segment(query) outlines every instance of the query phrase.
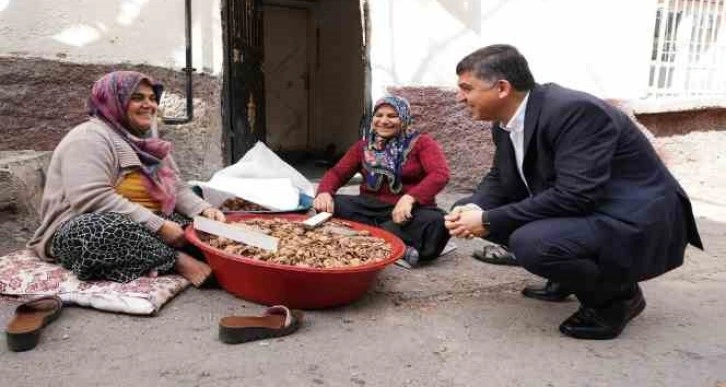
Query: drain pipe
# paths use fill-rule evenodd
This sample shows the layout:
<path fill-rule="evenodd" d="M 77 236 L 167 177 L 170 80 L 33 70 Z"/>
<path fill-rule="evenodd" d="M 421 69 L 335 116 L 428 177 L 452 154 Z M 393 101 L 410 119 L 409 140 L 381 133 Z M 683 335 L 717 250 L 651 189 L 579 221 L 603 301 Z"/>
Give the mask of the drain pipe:
<path fill-rule="evenodd" d="M 193 117 L 192 74 L 195 70 L 192 66 L 192 43 L 191 0 L 185 0 L 185 33 L 186 55 L 186 66 L 183 70 L 186 74 L 186 116 L 182 117 L 162 117 L 162 123 L 167 124 L 176 125 L 190 122 L 193 118 Z"/>

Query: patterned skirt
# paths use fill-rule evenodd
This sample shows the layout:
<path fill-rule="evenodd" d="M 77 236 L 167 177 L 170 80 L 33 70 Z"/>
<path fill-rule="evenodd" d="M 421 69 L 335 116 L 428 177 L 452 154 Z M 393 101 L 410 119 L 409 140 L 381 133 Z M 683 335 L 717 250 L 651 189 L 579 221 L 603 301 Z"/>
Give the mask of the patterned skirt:
<path fill-rule="evenodd" d="M 120 282 L 128 282 L 147 274 L 154 269 L 160 274 L 169 273 L 174 267 L 178 251 L 169 246 L 157 235 L 151 232 L 142 225 L 121 214 L 115 213 L 88 213 L 76 217 L 62 224 L 55 233 L 51 243 L 51 252 L 63 266 L 72 271 L 82 280 L 102 279 Z M 174 212 L 171 216 L 159 215 L 184 227 L 190 223 L 190 219 Z"/>

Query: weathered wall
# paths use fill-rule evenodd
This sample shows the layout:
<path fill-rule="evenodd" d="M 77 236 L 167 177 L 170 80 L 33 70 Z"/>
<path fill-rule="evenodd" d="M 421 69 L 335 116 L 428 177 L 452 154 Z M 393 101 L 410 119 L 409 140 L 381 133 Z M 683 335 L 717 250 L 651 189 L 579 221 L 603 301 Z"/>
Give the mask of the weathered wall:
<path fill-rule="evenodd" d="M 26 216 L 34 219 L 41 200 L 43 187 L 45 183 L 45 173 L 51 158 L 51 152 L 39 152 L 27 151 L 0 151 L 0 214 L 4 215 L 7 211 Z"/>
<path fill-rule="evenodd" d="M 390 93 L 401 96 L 410 101 L 415 127 L 421 131 L 432 135 L 442 147 L 447 158 L 451 172 L 451 179 L 447 189 L 466 191 L 470 191 L 476 188 L 481 179 L 491 166 L 494 147 L 492 142 L 489 122 L 474 121 L 471 117 L 469 110 L 463 105 L 456 102 L 456 92 L 452 90 L 433 87 L 402 87 L 388 89 Z"/>
<path fill-rule="evenodd" d="M 655 113 L 635 113 L 638 120 L 647 127 L 657 136 L 661 136 L 680 135 L 695 131 L 726 130 L 726 108 L 709 108 L 705 109 Z"/>
<path fill-rule="evenodd" d="M 183 116 L 185 112 L 184 88 L 185 74 L 167 69 L 143 65 L 116 65 L 76 64 L 40 59 L 0 58 L 0 150 L 51 150 L 69 130 L 86 119 L 86 102 L 93 82 L 108 71 L 119 69 L 130 69 L 144 72 L 164 83 L 168 92 L 162 102 L 165 116 Z M 161 136 L 174 142 L 176 159 L 185 178 L 207 178 L 222 166 L 221 143 L 221 116 L 220 103 L 221 81 L 216 77 L 205 75 L 194 75 L 194 92 L 195 118 L 190 124 L 160 127 Z"/>

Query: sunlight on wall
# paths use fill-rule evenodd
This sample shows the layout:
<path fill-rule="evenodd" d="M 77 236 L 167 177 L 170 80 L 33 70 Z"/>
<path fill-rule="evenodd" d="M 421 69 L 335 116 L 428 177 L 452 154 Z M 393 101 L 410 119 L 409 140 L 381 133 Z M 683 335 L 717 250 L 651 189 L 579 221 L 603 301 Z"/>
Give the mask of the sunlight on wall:
<path fill-rule="evenodd" d="M 384 93 L 388 86 L 427 86 L 454 87 L 456 82 L 455 67 L 459 60 L 477 48 L 494 43 L 507 43 L 516 46 L 527 57 L 537 82 L 556 82 L 602 96 L 614 98 L 636 98 L 642 94 L 647 84 L 654 0 L 634 2 L 630 0 L 591 1 L 573 0 L 399 0 L 395 2 L 387 0 L 370 0 L 372 29 L 371 46 L 372 92 L 374 96 Z"/>
<path fill-rule="evenodd" d="M 0 12 L 4 11 L 9 5 L 10 4 L 10 0 L 0 0 Z"/>
<path fill-rule="evenodd" d="M 53 39 L 59 42 L 76 47 L 82 47 L 99 39 L 101 35 L 97 29 L 93 27 L 83 24 L 70 26 L 52 37 Z"/>
<path fill-rule="evenodd" d="M 119 13 L 116 22 L 121 25 L 131 25 L 138 17 L 141 13 L 143 6 L 150 0 L 124 0 L 121 4 Z"/>
<path fill-rule="evenodd" d="M 172 55 L 174 66 L 175 67 L 185 67 L 186 63 L 186 47 L 183 45 L 174 49 L 173 50 Z"/>

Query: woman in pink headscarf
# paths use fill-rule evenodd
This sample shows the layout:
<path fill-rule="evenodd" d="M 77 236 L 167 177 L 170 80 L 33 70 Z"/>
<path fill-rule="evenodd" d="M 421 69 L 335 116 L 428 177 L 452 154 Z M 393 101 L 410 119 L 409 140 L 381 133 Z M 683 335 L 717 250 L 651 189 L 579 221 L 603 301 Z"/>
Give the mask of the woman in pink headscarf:
<path fill-rule="evenodd" d="M 147 76 L 133 71 L 115 71 L 102 77 L 94 84 L 89 101 L 90 119 L 70 131 L 56 147 L 47 174 L 47 180 L 41 205 L 41 225 L 28 245 L 42 258 L 58 262 L 75 273 L 81 280 L 100 279 L 127 282 L 145 275 L 155 275 L 176 271 L 198 287 L 212 274 L 209 266 L 188 254 L 183 228 L 192 216 L 199 215 L 224 221 L 223 213 L 195 195 L 180 178 L 176 165 L 171 156 L 172 144 L 151 135 L 163 86 Z"/>

